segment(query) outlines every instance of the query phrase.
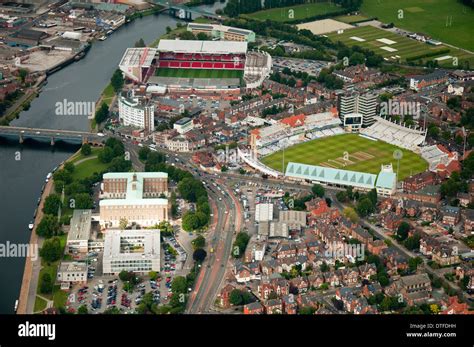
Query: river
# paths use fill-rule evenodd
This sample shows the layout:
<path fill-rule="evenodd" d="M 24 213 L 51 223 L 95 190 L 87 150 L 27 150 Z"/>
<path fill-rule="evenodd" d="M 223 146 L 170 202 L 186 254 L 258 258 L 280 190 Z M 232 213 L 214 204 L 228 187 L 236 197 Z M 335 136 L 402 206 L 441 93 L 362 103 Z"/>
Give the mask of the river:
<path fill-rule="evenodd" d="M 142 37 L 147 45 L 166 32 L 167 25 L 174 28 L 177 22 L 175 18 L 164 14 L 156 16 L 148 16 L 134 21 L 122 27 L 110 36 L 107 40 L 94 43 L 85 58 L 72 64 L 48 77 L 48 83 L 43 89 L 39 97 L 32 101 L 30 109 L 21 113 L 19 119 L 14 120 L 10 125 L 40 128 L 77 130 L 88 130 L 88 119 L 84 116 L 58 116 L 54 113 L 56 102 L 71 101 L 85 101 L 95 102 L 109 81 L 126 48 L 131 47 Z M 15 142 L 0 139 L 0 245 L 29 243 L 30 234 L 27 225 L 33 218 L 33 214 L 46 176 L 51 170 L 77 150 L 77 146 L 52 147 L 47 144 L 27 144 L 22 146 Z M 0 314 L 13 313 L 15 301 L 18 297 L 20 289 L 25 259 L 21 257 L 0 257 Z M 196 7 L 210 11 L 224 7 L 223 3 L 218 2 L 213 5 L 205 5 Z"/>

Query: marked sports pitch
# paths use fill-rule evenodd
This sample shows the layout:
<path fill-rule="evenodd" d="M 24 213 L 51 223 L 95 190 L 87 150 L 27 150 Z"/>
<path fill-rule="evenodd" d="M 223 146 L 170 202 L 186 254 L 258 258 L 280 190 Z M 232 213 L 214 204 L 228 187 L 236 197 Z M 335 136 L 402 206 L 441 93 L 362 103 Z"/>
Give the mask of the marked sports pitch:
<path fill-rule="evenodd" d="M 237 70 L 230 70 L 208 69 L 187 69 L 161 68 L 156 71 L 155 75 L 162 77 L 190 78 L 241 78 L 243 75 L 243 71 Z"/>
<path fill-rule="evenodd" d="M 462 67 L 465 60 L 469 61 L 470 65 L 474 64 L 474 55 L 459 49 L 442 45 L 436 46 L 421 42 L 415 40 L 404 36 L 371 26 L 364 26 L 345 30 L 340 34 L 334 32 L 326 35 L 334 41 L 340 41 L 350 46 L 357 45 L 371 50 L 389 60 L 396 61 L 399 59 L 405 61 L 407 58 L 414 57 L 430 52 L 443 50 L 448 49 L 451 50 L 428 58 L 421 58 L 424 60 L 430 60 L 447 55 L 458 58 L 458 65 Z M 453 65 L 453 58 L 437 62 L 442 66 Z M 378 40 L 384 39 L 396 42 L 388 45 Z"/>
<path fill-rule="evenodd" d="M 399 181 L 411 175 L 425 171 L 428 167 L 428 163 L 418 155 L 412 152 L 381 141 L 372 141 L 355 134 L 343 134 L 314 140 L 293 146 L 285 150 L 285 171 L 289 161 L 311 165 L 317 165 L 369 173 L 376 174 L 380 173 L 381 165 L 386 165 L 392 163 L 395 173 L 397 169 L 397 162 L 393 157 L 393 153 L 396 149 L 400 149 L 403 153 L 403 157 L 400 161 L 399 176 Z M 264 164 L 278 171 L 282 171 L 282 150 L 260 159 Z M 344 158 L 344 152 L 348 152 L 348 157 Z"/>
<path fill-rule="evenodd" d="M 376 17 L 381 21 L 387 23 L 393 22 L 395 26 L 415 32 L 420 32 L 431 36 L 435 39 L 458 47 L 474 51 L 474 41 L 472 38 L 472 24 L 474 21 L 474 9 L 462 4 L 463 2 L 456 0 L 364 0 L 361 7 L 361 14 L 371 17 Z"/>

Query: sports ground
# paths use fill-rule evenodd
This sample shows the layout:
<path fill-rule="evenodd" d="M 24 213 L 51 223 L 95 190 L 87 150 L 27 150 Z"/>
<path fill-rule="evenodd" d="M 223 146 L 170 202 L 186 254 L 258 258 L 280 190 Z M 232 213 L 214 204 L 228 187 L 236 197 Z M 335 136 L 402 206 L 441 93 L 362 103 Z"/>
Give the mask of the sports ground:
<path fill-rule="evenodd" d="M 254 19 L 265 20 L 269 19 L 273 21 L 284 22 L 309 18 L 319 15 L 323 15 L 339 11 L 342 9 L 329 2 L 320 2 L 316 3 L 311 3 L 286 7 L 269 9 L 260 11 L 246 15 Z"/>
<path fill-rule="evenodd" d="M 397 169 L 397 162 L 393 157 L 393 152 L 398 149 L 403 152 L 403 157 L 400 161 L 399 172 L 399 181 L 411 175 L 425 171 L 428 167 L 428 163 L 418 155 L 412 152 L 381 141 L 373 141 L 362 137 L 357 134 L 343 134 L 314 140 L 299 144 L 286 149 L 284 154 L 285 158 L 285 170 L 288 162 L 292 162 L 336 168 L 375 174 L 379 173 L 382 166 L 392 163 L 395 173 Z M 282 171 L 283 159 L 283 154 L 281 150 L 261 159 L 264 164 L 278 171 Z M 347 161 L 344 160 L 345 152 L 348 152 Z"/>
<path fill-rule="evenodd" d="M 426 53 L 449 49 L 449 52 L 442 52 L 437 55 L 434 55 L 428 58 L 421 58 L 424 60 L 429 60 L 437 59 L 440 66 L 453 65 L 453 57 L 458 57 L 458 66 L 462 66 L 465 60 L 469 61 L 471 67 L 474 63 L 474 55 L 459 49 L 442 45 L 436 46 L 425 43 L 385 30 L 370 26 L 362 26 L 356 28 L 344 30 L 341 34 L 334 32 L 326 35 L 334 41 L 340 41 L 347 45 L 352 46 L 357 45 L 371 50 L 390 61 L 405 61 L 407 58 L 420 56 Z"/>
<path fill-rule="evenodd" d="M 161 77 L 189 78 L 211 78 L 220 79 L 218 78 L 226 79 L 235 78 L 240 79 L 243 75 L 243 71 L 239 70 L 208 69 L 183 69 L 165 68 L 161 68 L 156 71 L 155 75 Z"/>
<path fill-rule="evenodd" d="M 361 9 L 362 14 L 371 17 L 377 17 L 381 21 L 387 23 L 393 22 L 398 27 L 415 32 L 423 33 L 431 36 L 435 39 L 474 52 L 474 41 L 472 37 L 472 24 L 474 21 L 474 10 L 456 0 L 364 0 Z M 400 19 L 399 10 L 403 11 Z"/>

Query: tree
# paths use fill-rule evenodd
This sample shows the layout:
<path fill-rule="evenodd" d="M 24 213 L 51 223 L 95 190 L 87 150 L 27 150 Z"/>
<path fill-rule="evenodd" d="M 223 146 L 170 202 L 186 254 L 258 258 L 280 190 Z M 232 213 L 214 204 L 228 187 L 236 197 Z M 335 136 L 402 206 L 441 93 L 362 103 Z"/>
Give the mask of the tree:
<path fill-rule="evenodd" d="M 53 176 L 54 181 L 61 181 L 65 183 L 63 184 L 70 184 L 72 181 L 72 177 L 71 173 L 63 169 L 56 171 Z"/>
<path fill-rule="evenodd" d="M 150 270 L 149 275 L 150 280 L 154 281 L 155 280 L 158 278 L 158 273 L 155 271 L 151 271 Z"/>
<path fill-rule="evenodd" d="M 79 193 L 74 196 L 75 204 L 75 209 L 92 209 L 93 207 L 93 200 L 91 196 L 87 193 Z"/>
<path fill-rule="evenodd" d="M 324 187 L 322 185 L 318 184 L 314 184 L 311 189 L 312 189 L 312 192 L 315 196 L 320 198 L 324 197 L 325 193 Z"/>
<path fill-rule="evenodd" d="M 123 75 L 120 69 L 116 69 L 111 79 L 111 84 L 115 92 L 117 93 L 123 88 L 124 82 Z"/>
<path fill-rule="evenodd" d="M 60 239 L 57 237 L 53 237 L 53 238 L 45 240 L 40 250 L 40 255 L 43 259 L 49 263 L 55 262 L 55 261 L 59 260 L 62 254 L 62 249 Z"/>
<path fill-rule="evenodd" d="M 73 173 L 75 169 L 75 165 L 71 162 L 67 162 L 64 164 L 64 168 L 67 172 L 72 173 Z"/>
<path fill-rule="evenodd" d="M 25 68 L 20 68 L 18 71 L 19 76 L 22 83 L 24 83 L 26 79 L 26 78 L 28 75 L 28 70 L 24 69 Z"/>
<path fill-rule="evenodd" d="M 344 203 L 348 201 L 348 197 L 346 192 L 342 191 L 340 191 L 336 193 L 336 198 L 339 202 Z"/>
<path fill-rule="evenodd" d="M 138 153 L 139 159 L 140 161 L 145 162 L 147 160 L 149 153 L 150 155 L 151 150 L 147 147 L 141 147 Z"/>
<path fill-rule="evenodd" d="M 114 157 L 114 155 L 113 150 L 109 147 L 105 146 L 99 153 L 98 158 L 100 162 L 105 163 L 110 163 Z"/>
<path fill-rule="evenodd" d="M 191 32 L 190 31 L 186 31 L 182 33 L 179 36 L 181 40 L 196 40 L 196 36 Z"/>
<path fill-rule="evenodd" d="M 403 223 L 402 221 L 397 229 L 397 238 L 401 241 L 405 240 L 408 236 L 408 233 L 410 229 L 410 225 L 407 222 L 403 221 Z"/>
<path fill-rule="evenodd" d="M 43 208 L 43 213 L 47 214 L 51 214 L 53 215 L 57 214 L 59 209 L 62 205 L 59 195 L 55 194 L 50 194 L 45 200 L 45 202 Z"/>
<path fill-rule="evenodd" d="M 409 268 L 412 272 L 416 271 L 418 266 L 419 265 L 423 263 L 423 260 L 419 257 L 413 257 L 415 258 L 410 258 L 408 262 Z"/>
<path fill-rule="evenodd" d="M 353 223 L 357 223 L 359 221 L 359 217 L 356 211 L 351 207 L 345 207 L 343 211 L 343 215 L 347 218 Z"/>
<path fill-rule="evenodd" d="M 198 41 L 199 40 L 204 41 L 211 39 L 210 38 L 206 33 L 202 32 L 198 33 L 196 37 Z"/>
<path fill-rule="evenodd" d="M 199 219 L 196 214 L 196 213 L 189 211 L 187 211 L 184 215 L 182 219 L 182 226 L 183 230 L 188 231 L 193 231 L 199 228 Z"/>
<path fill-rule="evenodd" d="M 87 156 L 91 154 L 91 148 L 90 144 L 86 144 L 88 143 L 84 144 L 83 144 L 81 148 L 81 153 L 83 156 Z"/>
<path fill-rule="evenodd" d="M 182 294 L 187 293 L 188 290 L 186 289 L 188 288 L 186 278 L 182 276 L 176 276 L 173 280 L 171 286 L 172 292 L 178 294 Z"/>
<path fill-rule="evenodd" d="M 204 261 L 207 255 L 207 253 L 204 249 L 200 248 L 197 248 L 193 253 L 193 260 L 200 263 L 200 262 Z"/>
<path fill-rule="evenodd" d="M 361 217 L 365 217 L 371 213 L 375 210 L 375 208 L 371 201 L 368 197 L 365 196 L 358 201 L 356 207 L 357 212 Z"/>
<path fill-rule="evenodd" d="M 36 231 L 38 235 L 45 238 L 49 238 L 59 233 L 60 227 L 58 222 L 57 217 L 47 214 L 45 215 L 44 215 L 38 226 Z"/>
<path fill-rule="evenodd" d="M 239 232 L 237 235 L 233 245 L 233 249 L 232 253 L 235 258 L 239 258 L 242 257 L 245 252 L 246 247 L 250 238 L 248 234 L 244 232 Z"/>
<path fill-rule="evenodd" d="M 193 248 L 195 249 L 204 248 L 206 242 L 205 238 L 201 235 L 198 235 L 192 242 Z"/>
<path fill-rule="evenodd" d="M 40 283 L 40 292 L 43 294 L 48 294 L 52 292 L 53 286 L 53 281 L 50 274 L 46 272 L 42 275 Z"/>
<path fill-rule="evenodd" d="M 77 313 L 78 314 L 88 314 L 88 310 L 86 305 L 82 305 L 78 308 Z"/>
<path fill-rule="evenodd" d="M 96 111 L 94 118 L 97 124 L 101 124 L 103 122 L 108 118 L 109 114 L 109 109 L 108 105 L 104 102 L 103 102 L 100 107 L 99 110 Z"/>
<path fill-rule="evenodd" d="M 235 289 L 233 290 L 232 290 L 229 297 L 229 301 L 232 305 L 236 306 L 241 305 L 243 300 L 242 295 L 240 290 L 236 289 Z"/>

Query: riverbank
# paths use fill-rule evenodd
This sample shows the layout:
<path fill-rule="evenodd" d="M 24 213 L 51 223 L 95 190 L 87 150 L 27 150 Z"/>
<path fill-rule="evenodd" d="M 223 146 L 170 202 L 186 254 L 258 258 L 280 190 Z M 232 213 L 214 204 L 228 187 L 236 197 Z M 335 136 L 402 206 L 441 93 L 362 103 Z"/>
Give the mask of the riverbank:
<path fill-rule="evenodd" d="M 38 283 L 39 275 L 41 268 L 41 259 L 37 253 L 37 259 L 32 259 L 30 255 L 26 258 L 24 271 L 21 286 L 18 308 L 16 314 L 31 314 L 33 313 Z M 53 181 L 51 178 L 47 183 L 41 197 L 41 201 L 37 208 L 36 216 L 34 222 L 34 227 L 32 231 L 29 243 L 30 247 L 36 247 L 39 251 L 42 241 L 37 235 L 36 230 L 44 214 L 42 211 L 46 197 L 51 193 L 53 186 Z"/>

